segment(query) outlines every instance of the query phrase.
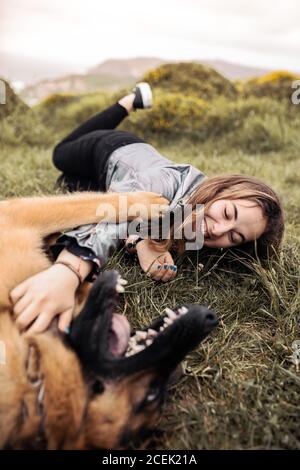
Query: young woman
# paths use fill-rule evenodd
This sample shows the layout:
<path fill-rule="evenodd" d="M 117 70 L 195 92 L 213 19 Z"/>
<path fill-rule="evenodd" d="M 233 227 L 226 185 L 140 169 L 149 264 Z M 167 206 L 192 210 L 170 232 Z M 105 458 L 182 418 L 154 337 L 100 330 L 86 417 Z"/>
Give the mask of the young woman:
<path fill-rule="evenodd" d="M 83 123 L 55 147 L 53 155 L 54 165 L 64 173 L 58 181 L 70 190 L 95 190 L 120 192 L 142 190 L 160 193 L 170 201 L 170 209 L 175 210 L 189 204 L 195 209 L 197 204 L 204 204 L 204 217 L 202 227 L 205 247 L 218 248 L 238 248 L 248 253 L 252 252 L 255 246 L 258 256 L 265 257 L 271 245 L 276 251 L 280 246 L 284 229 L 283 209 L 275 192 L 264 183 L 251 176 L 239 175 L 226 175 L 207 177 L 199 170 L 188 164 L 177 164 L 160 155 L 153 147 L 131 133 L 114 130 L 131 111 L 150 107 L 152 103 L 152 93 L 148 84 L 142 83 L 137 85 L 133 93 L 126 96 L 117 103 Z M 28 279 L 15 288 L 11 293 L 18 325 L 22 328 L 30 327 L 30 332 L 40 332 L 47 328 L 54 316 L 59 315 L 58 325 L 61 330 L 67 332 L 73 313 L 75 293 L 80 279 L 92 279 L 114 250 L 120 246 L 120 224 L 101 223 L 76 228 L 62 235 L 53 249 L 54 256 L 67 264 L 55 264 L 48 269 Z M 171 238 L 160 242 L 149 239 L 128 239 L 127 250 L 136 251 L 142 270 L 155 280 L 165 282 L 174 278 L 177 270 L 169 250 L 175 249 L 181 254 L 185 248 L 185 239 L 175 240 L 171 229 Z M 191 221 L 195 221 L 195 213 L 193 209 Z M 192 222 L 184 220 L 184 225 Z"/>

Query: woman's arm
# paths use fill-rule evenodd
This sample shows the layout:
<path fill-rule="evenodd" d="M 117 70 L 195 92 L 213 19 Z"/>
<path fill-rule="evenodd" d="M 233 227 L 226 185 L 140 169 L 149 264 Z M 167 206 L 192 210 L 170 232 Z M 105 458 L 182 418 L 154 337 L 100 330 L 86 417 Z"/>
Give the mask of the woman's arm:
<path fill-rule="evenodd" d="M 91 271 L 93 264 L 92 262 L 83 260 L 64 249 L 60 254 L 56 261 L 62 262 L 67 264 L 53 264 L 50 268 L 27 279 L 11 291 L 11 299 L 14 304 L 14 312 L 17 317 L 16 322 L 20 329 L 24 330 L 28 328 L 30 333 L 38 333 L 46 330 L 55 316 L 59 314 L 58 328 L 67 333 L 72 319 L 75 303 L 75 293 L 79 283 L 79 278 L 85 279 Z M 73 270 L 66 265 L 70 264 L 79 275 L 79 277 Z"/>

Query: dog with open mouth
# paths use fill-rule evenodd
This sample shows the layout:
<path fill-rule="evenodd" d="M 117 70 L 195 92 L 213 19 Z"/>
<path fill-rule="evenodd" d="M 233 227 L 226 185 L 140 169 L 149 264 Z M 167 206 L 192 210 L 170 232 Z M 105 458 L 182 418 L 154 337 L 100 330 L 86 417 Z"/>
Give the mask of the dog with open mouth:
<path fill-rule="evenodd" d="M 201 305 L 182 305 L 173 309 L 167 309 L 163 315 L 142 331 L 132 332 L 126 318 L 115 313 L 118 305 L 119 295 L 123 292 L 125 283 L 116 271 L 102 273 L 94 283 L 86 298 L 83 290 L 78 295 L 79 314 L 74 318 L 69 336 L 62 335 L 54 325 L 46 333 L 33 335 L 19 332 L 14 321 L 9 293 L 12 288 L 26 278 L 50 265 L 50 261 L 43 250 L 45 238 L 55 232 L 86 223 L 92 223 L 99 219 L 96 210 L 101 202 L 114 204 L 118 208 L 118 194 L 81 193 L 80 195 L 17 199 L 0 203 L 0 238 L 2 268 L 0 276 L 0 339 L 5 346 L 5 363 L 0 363 L 0 449 L 85 449 L 104 448 L 114 449 L 127 448 L 136 438 L 143 438 L 148 430 L 154 427 L 160 413 L 166 387 L 170 375 L 186 354 L 199 344 L 217 324 L 216 314 Z M 146 204 L 164 204 L 165 200 L 152 193 L 128 193 L 129 207 L 142 198 Z M 128 217 L 128 212 L 119 214 L 120 221 Z"/>

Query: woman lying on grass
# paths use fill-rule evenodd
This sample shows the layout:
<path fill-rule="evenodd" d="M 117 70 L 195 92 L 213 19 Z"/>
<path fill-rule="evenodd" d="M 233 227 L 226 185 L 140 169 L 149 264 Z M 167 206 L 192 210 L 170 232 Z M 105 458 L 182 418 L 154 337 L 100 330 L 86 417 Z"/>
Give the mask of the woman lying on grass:
<path fill-rule="evenodd" d="M 149 108 L 152 103 L 152 94 L 148 83 L 137 84 L 133 93 L 124 97 L 117 103 L 83 123 L 55 147 L 53 155 L 54 165 L 63 172 L 58 182 L 70 191 L 83 190 L 127 192 L 132 191 L 152 191 L 161 194 L 170 201 L 170 208 L 174 211 L 191 203 L 193 209 L 192 216 L 194 222 L 196 204 L 204 205 L 204 218 L 201 226 L 203 246 L 213 248 L 237 248 L 252 255 L 255 244 L 257 256 L 265 258 L 271 245 L 275 251 L 279 249 L 282 240 L 284 228 L 283 208 L 275 192 L 264 183 L 251 176 L 239 175 L 226 175 L 207 177 L 191 165 L 174 163 L 162 156 L 150 145 L 131 133 L 114 130 L 127 115 L 135 109 Z M 59 315 L 59 329 L 67 331 L 72 318 L 76 288 L 80 279 L 92 280 L 114 250 L 122 244 L 120 237 L 120 224 L 99 224 L 80 227 L 63 234 L 53 248 L 54 257 L 66 264 L 54 264 L 48 269 L 24 281 L 12 291 L 11 296 L 19 326 L 25 329 L 31 325 L 30 332 L 41 332 L 47 328 L 54 316 Z M 176 239 L 171 229 L 169 239 L 158 242 L 150 239 L 128 238 L 126 243 L 128 251 L 136 251 L 142 270 L 157 281 L 170 281 L 175 277 L 177 270 L 170 251 L 184 252 L 186 239 Z M 183 224 L 191 223 L 185 219 Z"/>

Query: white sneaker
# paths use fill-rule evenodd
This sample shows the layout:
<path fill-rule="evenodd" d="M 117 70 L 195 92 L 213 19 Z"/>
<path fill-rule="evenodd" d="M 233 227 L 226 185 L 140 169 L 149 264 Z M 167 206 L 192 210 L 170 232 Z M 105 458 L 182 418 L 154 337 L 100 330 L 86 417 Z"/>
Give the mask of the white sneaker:
<path fill-rule="evenodd" d="M 137 84 L 133 90 L 134 95 L 135 93 L 135 98 L 133 104 L 133 108 L 136 109 L 144 109 L 151 108 L 152 106 L 153 101 L 151 88 L 149 84 L 145 82 L 141 82 Z"/>

